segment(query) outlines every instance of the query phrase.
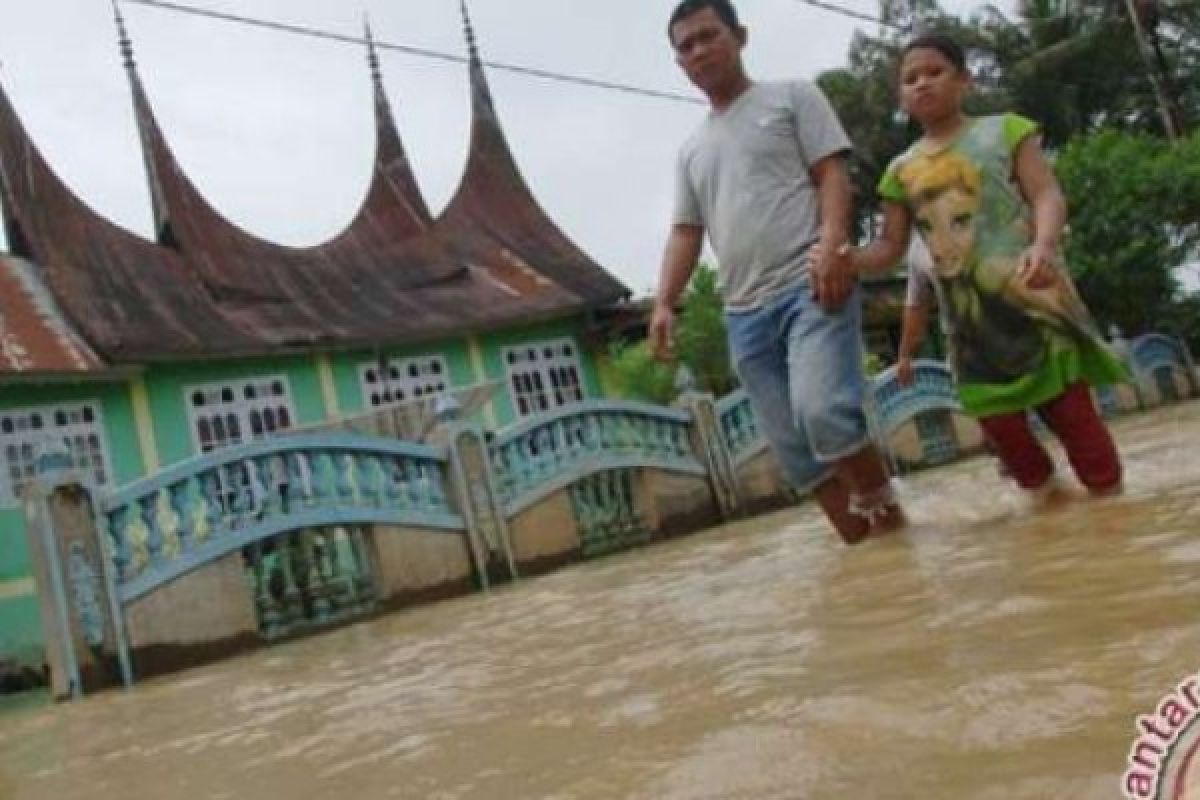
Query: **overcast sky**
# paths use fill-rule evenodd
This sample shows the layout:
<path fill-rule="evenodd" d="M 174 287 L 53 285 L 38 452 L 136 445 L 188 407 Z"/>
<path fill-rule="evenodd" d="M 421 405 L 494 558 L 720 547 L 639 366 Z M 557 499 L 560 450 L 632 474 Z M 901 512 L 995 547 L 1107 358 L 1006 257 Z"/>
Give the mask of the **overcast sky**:
<path fill-rule="evenodd" d="M 367 185 L 374 144 L 369 77 L 361 47 L 238 26 L 122 2 L 143 82 L 163 128 L 185 170 L 220 212 L 256 234 L 284 244 L 305 245 L 325 241 L 349 221 Z M 671 167 L 677 146 L 705 113 L 704 106 L 553 82 L 488 70 L 497 108 L 519 166 L 537 199 L 570 237 L 639 295 L 652 287 L 671 201 Z M 147 236 L 152 228 L 145 177 L 109 3 L 103 0 L 0 0 L 0 79 L 37 145 L 63 179 L 96 211 L 125 227 Z M 675 0 L 471 0 L 469 4 L 484 59 L 519 64 L 696 96 L 672 60 L 663 29 Z M 446 203 L 460 178 L 470 122 L 466 67 L 383 50 L 381 58 L 386 87 L 419 182 L 434 213 Z M 367 13 L 378 40 L 462 54 L 465 48 L 456 0 L 185 0 L 211 9 L 359 35 Z M 855 26 L 864 24 L 791 0 L 741 0 L 738 7 L 751 34 L 745 60 L 753 77 L 807 77 L 842 64 Z M 975 7 L 972 0 L 952 0 L 944 6 L 961 14 Z M 875 13 L 872 0 L 839 0 L 848 7 Z"/>

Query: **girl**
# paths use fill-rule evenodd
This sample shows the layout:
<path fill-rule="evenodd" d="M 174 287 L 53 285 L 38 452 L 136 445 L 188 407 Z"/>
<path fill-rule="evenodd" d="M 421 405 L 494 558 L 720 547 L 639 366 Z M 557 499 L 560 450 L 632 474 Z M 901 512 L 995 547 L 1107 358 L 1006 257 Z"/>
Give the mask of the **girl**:
<path fill-rule="evenodd" d="M 899 74 L 901 107 L 923 128 L 923 137 L 892 162 L 878 186 L 884 201 L 884 233 L 867 248 L 846 252 L 847 266 L 860 273 L 884 270 L 897 262 L 908 246 L 909 230 L 915 226 L 930 256 L 911 265 L 900 373 L 920 342 L 917 328 L 926 305 L 936 296 L 950 343 L 950 357 L 963 410 L 978 420 L 1005 467 L 1023 489 L 1045 494 L 1053 488 L 1053 463 L 1028 426 L 1027 411 L 1036 411 L 1061 441 L 1077 477 L 1093 494 L 1119 492 L 1122 468 L 1112 437 L 1097 413 L 1087 387 L 1126 380 L 1124 366 L 1108 350 L 1066 272 L 1059 266 L 1058 241 L 1066 220 L 1065 200 L 1039 145 L 1036 123 L 1014 114 L 974 118 L 963 115 L 962 102 L 970 86 L 963 50 L 949 37 L 929 33 L 912 40 L 902 51 Z"/>

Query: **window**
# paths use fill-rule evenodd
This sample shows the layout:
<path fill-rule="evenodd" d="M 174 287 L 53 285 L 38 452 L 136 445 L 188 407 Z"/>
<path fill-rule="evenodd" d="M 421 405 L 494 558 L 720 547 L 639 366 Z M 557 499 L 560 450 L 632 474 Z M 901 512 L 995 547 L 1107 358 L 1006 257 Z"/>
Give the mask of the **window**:
<path fill-rule="evenodd" d="M 0 411 L 0 502 L 11 503 L 17 501 L 36 473 L 36 459 L 43 444 L 56 439 L 62 441 L 71 455 L 74 466 L 90 476 L 100 486 L 108 485 L 111 473 L 103 432 L 99 403 L 95 400 L 82 403 Z"/>
<path fill-rule="evenodd" d="M 450 386 L 449 372 L 444 357 L 435 354 L 408 358 L 399 358 L 388 360 L 386 371 L 379 362 L 362 364 L 359 369 L 360 383 L 364 397 L 369 407 L 375 407 L 424 399 L 446 392 Z"/>
<path fill-rule="evenodd" d="M 186 389 L 185 393 L 195 442 L 199 451 L 205 453 L 221 448 L 240 444 L 291 428 L 295 422 L 287 379 L 279 376 L 250 379 L 238 382 L 204 384 Z"/>
<path fill-rule="evenodd" d="M 510 388 L 518 415 L 524 416 L 583 401 L 584 397 L 577 348 L 571 340 L 560 339 L 507 348 L 503 352 Z"/>

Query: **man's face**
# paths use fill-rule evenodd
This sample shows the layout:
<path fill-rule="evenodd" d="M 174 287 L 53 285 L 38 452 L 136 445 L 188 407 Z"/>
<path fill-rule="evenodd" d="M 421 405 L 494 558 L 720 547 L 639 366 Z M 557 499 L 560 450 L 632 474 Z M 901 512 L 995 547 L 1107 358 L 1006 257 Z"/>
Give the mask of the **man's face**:
<path fill-rule="evenodd" d="M 744 42 L 744 34 L 742 30 L 735 31 L 725 24 L 711 8 L 705 8 L 678 21 L 672 26 L 671 35 L 677 61 L 694 85 L 706 92 L 730 83 L 736 76 L 740 67 L 740 52 Z"/>
<path fill-rule="evenodd" d="M 975 216 L 979 205 L 975 196 L 956 187 L 952 187 L 921 207 L 916 214 L 917 225 L 923 234 L 934 263 L 937 274 L 946 278 L 954 277 L 962 272 L 974 246 L 975 232 Z"/>

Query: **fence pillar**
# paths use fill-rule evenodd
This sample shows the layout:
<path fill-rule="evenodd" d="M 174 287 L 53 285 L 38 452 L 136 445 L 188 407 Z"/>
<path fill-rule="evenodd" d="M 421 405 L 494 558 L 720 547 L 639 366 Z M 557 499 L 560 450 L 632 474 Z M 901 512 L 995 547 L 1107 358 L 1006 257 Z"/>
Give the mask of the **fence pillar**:
<path fill-rule="evenodd" d="M 722 516 L 728 518 L 737 514 L 742 504 L 740 489 L 735 467 L 721 430 L 713 396 L 686 388 L 675 401 L 676 405 L 690 412 L 693 422 L 691 429 L 692 445 L 706 469 L 708 480 Z"/>
<path fill-rule="evenodd" d="M 117 654 L 122 678 L 127 685 L 131 679 L 121 622 L 107 552 L 96 530 L 95 491 L 72 466 L 68 451 L 56 443 L 38 454 L 36 479 L 26 493 L 23 505 L 41 612 L 53 697 L 60 699 L 76 699 L 87 689 L 114 683 L 113 654 Z"/>
<path fill-rule="evenodd" d="M 459 511 L 465 521 L 469 546 L 483 587 L 488 589 L 489 581 L 488 565 L 502 559 L 511 578 L 516 580 L 518 572 L 503 508 L 492 472 L 490 453 L 486 434 L 477 424 L 460 421 L 460 408 L 453 396 L 438 397 L 435 409 L 439 424 L 431 436 L 431 441 L 439 441 L 447 447 L 449 458 L 449 476 Z"/>
<path fill-rule="evenodd" d="M 1192 355 L 1185 339 L 1182 337 L 1175 337 L 1184 362 L 1189 391 L 1190 396 L 1195 397 L 1200 395 L 1200 380 L 1196 373 L 1196 366 Z"/>
<path fill-rule="evenodd" d="M 1109 326 L 1109 343 L 1112 350 L 1124 363 L 1132 378 L 1132 385 L 1137 405 L 1137 410 L 1141 411 L 1147 408 L 1144 392 L 1141 381 L 1142 376 L 1132 356 L 1132 352 L 1129 342 L 1115 323 Z"/>

